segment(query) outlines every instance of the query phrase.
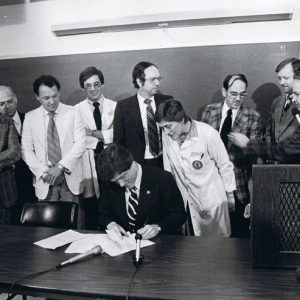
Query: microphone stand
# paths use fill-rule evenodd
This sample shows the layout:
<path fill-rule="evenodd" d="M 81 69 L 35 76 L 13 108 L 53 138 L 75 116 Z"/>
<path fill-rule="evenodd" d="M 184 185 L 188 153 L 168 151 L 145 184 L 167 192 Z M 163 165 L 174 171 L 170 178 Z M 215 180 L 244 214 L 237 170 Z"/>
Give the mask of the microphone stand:
<path fill-rule="evenodd" d="M 142 239 L 142 235 L 138 233 L 137 232 L 135 236 L 136 242 L 136 249 L 134 258 L 133 263 L 137 268 L 143 263 L 144 257 L 144 256 L 140 254 L 140 244 Z"/>

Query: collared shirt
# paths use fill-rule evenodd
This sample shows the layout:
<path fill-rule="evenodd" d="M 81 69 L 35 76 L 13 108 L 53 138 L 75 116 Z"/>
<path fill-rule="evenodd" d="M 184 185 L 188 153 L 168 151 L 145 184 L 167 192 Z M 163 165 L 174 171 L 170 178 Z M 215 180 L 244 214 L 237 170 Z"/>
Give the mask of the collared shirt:
<path fill-rule="evenodd" d="M 293 103 L 293 99 L 292 94 L 286 94 L 285 97 L 285 99 L 284 110 L 288 104 L 289 105 Z"/>
<path fill-rule="evenodd" d="M 146 148 L 145 149 L 145 153 L 144 158 L 147 159 L 151 159 L 155 158 L 151 153 L 149 149 L 148 131 L 147 122 L 147 104 L 143 102 L 147 99 L 148 99 L 152 100 L 150 104 L 153 110 L 153 111 L 155 115 L 156 109 L 156 105 L 154 100 L 154 96 L 153 96 L 149 98 L 145 98 L 143 97 L 138 93 L 137 95 L 140 111 L 143 127 L 144 131 Z M 161 137 L 159 133 L 159 140 L 161 146 Z M 158 124 L 157 127 L 158 133 L 160 132 L 159 129 Z"/>
<path fill-rule="evenodd" d="M 22 125 L 20 117 L 17 111 L 16 111 L 13 117 L 12 118 L 13 122 L 14 120 L 14 124 L 19 135 L 21 135 L 22 131 Z"/>
<path fill-rule="evenodd" d="M 102 117 L 103 107 L 103 105 L 104 97 L 105 96 L 101 95 L 100 99 L 99 99 L 96 101 L 92 101 L 88 98 L 87 97 L 89 105 L 89 106 L 93 114 L 95 108 L 93 104 L 94 102 L 98 102 L 99 104 L 99 109 Z"/>
<path fill-rule="evenodd" d="M 52 164 L 48 159 L 48 153 L 47 136 L 47 132 L 49 121 L 49 112 L 43 107 L 44 125 L 46 130 L 45 135 L 46 140 L 45 147 L 45 152 L 46 158 L 48 162 L 48 166 L 51 166 Z M 61 113 L 61 108 L 60 104 L 59 104 L 55 112 L 54 117 L 54 121 L 57 128 L 59 128 L 61 120 L 60 119 L 58 115 Z"/>
<path fill-rule="evenodd" d="M 225 100 L 222 108 L 222 116 L 219 130 L 219 134 L 221 132 L 224 121 L 227 116 L 227 112 L 230 108 L 232 111 L 232 123 L 231 125 L 233 126 L 235 120 L 238 112 L 239 111 L 239 107 L 238 109 L 231 109 L 227 104 Z"/>
<path fill-rule="evenodd" d="M 137 165 L 138 169 L 136 178 L 134 186 L 136 188 L 137 196 L 139 199 L 140 191 L 141 182 L 142 174 L 142 170 L 141 165 L 135 162 Z M 130 190 L 127 188 L 126 188 L 125 192 L 126 206 L 127 211 L 128 209 L 128 202 L 130 194 Z"/>

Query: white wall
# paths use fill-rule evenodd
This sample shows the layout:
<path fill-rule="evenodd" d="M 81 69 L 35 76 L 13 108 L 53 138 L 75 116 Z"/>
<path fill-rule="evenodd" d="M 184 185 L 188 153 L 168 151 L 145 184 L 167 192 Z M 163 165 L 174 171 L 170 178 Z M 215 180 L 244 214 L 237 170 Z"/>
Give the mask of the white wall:
<path fill-rule="evenodd" d="M 209 45 L 216 45 L 250 43 L 296 41 L 300 41 L 300 0 L 253 0 L 249 1 L 243 0 L 213 0 L 207 1 L 197 0 L 85 0 L 54 0 L 29 3 L 21 5 L 0 6 L 0 59 L 69 54 L 103 52 L 129 50 L 181 47 Z M 112 33 L 103 33 L 58 37 L 51 31 L 51 25 L 59 23 L 78 22 L 83 22 L 105 18 L 114 18 L 127 15 L 148 14 L 177 11 L 229 9 L 233 10 L 239 7 L 264 6 L 273 5 L 283 3 L 290 3 L 294 8 L 293 20 L 289 21 L 234 24 L 162 29 Z"/>

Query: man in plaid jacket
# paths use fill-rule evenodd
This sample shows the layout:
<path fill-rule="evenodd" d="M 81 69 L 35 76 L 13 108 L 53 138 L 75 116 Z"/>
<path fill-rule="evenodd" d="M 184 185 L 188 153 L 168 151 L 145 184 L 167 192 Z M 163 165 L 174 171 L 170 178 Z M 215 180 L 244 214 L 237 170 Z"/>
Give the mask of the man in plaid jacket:
<path fill-rule="evenodd" d="M 261 125 L 260 115 L 255 110 L 242 106 L 247 94 L 247 89 L 248 83 L 246 77 L 242 74 L 230 74 L 223 81 L 222 93 L 225 100 L 221 103 L 210 104 L 205 107 L 200 120 L 210 125 L 218 131 L 222 135 L 226 120 L 230 114 L 230 132 L 239 132 L 244 134 L 251 139 L 261 139 L 260 129 Z M 243 214 L 245 206 L 250 200 L 250 195 L 248 185 L 251 175 L 252 163 L 252 159 L 243 152 L 240 148 L 236 146 L 228 139 L 227 135 L 222 138 L 227 149 L 228 154 L 231 161 L 233 163 L 237 189 L 235 192 L 235 212 L 230 216 L 232 225 L 232 237 L 242 237 L 249 236 L 249 227 L 248 220 L 243 218 Z"/>

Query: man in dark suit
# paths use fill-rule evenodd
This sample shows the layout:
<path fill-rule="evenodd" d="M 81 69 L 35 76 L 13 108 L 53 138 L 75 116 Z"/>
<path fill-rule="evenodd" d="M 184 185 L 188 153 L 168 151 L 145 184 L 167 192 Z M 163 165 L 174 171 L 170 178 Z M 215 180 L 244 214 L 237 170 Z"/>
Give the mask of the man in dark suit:
<path fill-rule="evenodd" d="M 296 58 L 288 58 L 280 63 L 276 68 L 275 71 L 278 77 L 278 81 L 283 91 L 283 95 L 279 97 L 274 100 L 271 106 L 269 120 L 265 135 L 266 142 L 278 143 L 286 138 L 292 134 L 298 126 L 298 124 L 291 111 L 292 107 L 291 105 L 292 101 L 292 93 L 294 76 L 295 72 L 299 69 L 300 65 L 300 60 Z"/>
<path fill-rule="evenodd" d="M 231 133 L 229 136 L 230 140 L 237 146 L 242 148 L 244 152 L 248 154 L 261 156 L 262 158 L 269 159 L 276 161 L 279 163 L 286 164 L 290 163 L 293 164 L 300 164 L 300 129 L 299 124 L 296 117 L 293 121 L 297 122 L 297 126 L 293 133 L 281 140 L 277 144 L 274 140 L 271 144 L 271 142 L 263 142 L 259 140 L 250 140 L 248 137 L 241 133 Z M 293 82 L 292 87 L 293 103 L 294 101 L 293 107 L 296 107 L 299 111 L 300 107 L 300 71 L 298 74 L 296 71 Z"/>
<path fill-rule="evenodd" d="M 210 104 L 206 106 L 201 117 L 201 121 L 207 123 L 217 130 L 218 130 L 225 145 L 230 159 L 234 166 L 234 170 L 237 190 L 235 192 L 235 212 L 231 215 L 232 231 L 232 237 L 243 237 L 249 235 L 249 226 L 248 221 L 243 218 L 244 207 L 250 200 L 250 195 L 248 185 L 251 174 L 252 162 L 251 158 L 245 154 L 240 148 L 232 144 L 228 137 L 228 132 L 242 132 L 250 138 L 256 139 L 260 139 L 260 128 L 261 124 L 259 115 L 255 110 L 242 106 L 247 94 L 247 90 L 248 82 L 246 78 L 243 74 L 230 74 L 224 79 L 223 84 L 222 93 L 225 99 L 223 103 Z"/>
<path fill-rule="evenodd" d="M 103 229 L 108 229 L 113 230 L 121 237 L 129 232 L 139 232 L 145 240 L 155 237 L 158 233 L 173 234 L 178 233 L 186 218 L 182 197 L 171 174 L 161 169 L 147 166 L 142 166 L 133 160 L 132 154 L 121 145 L 111 144 L 100 154 L 97 162 L 102 179 L 109 182 L 103 191 L 99 207 L 99 223 Z"/>
<path fill-rule="evenodd" d="M 10 224 L 10 212 L 11 208 L 15 203 L 17 199 L 17 190 L 14 175 L 14 164 L 20 159 L 21 155 L 21 151 L 16 130 L 11 119 L 7 118 L 0 113 L 0 224 Z M 0 107 L 1 105 L 1 98 L 0 100 Z"/>
<path fill-rule="evenodd" d="M 11 224 L 18 224 L 24 203 L 29 202 L 36 200 L 36 199 L 32 182 L 32 174 L 25 162 L 21 159 L 17 162 L 16 162 L 14 171 L 18 194 L 18 199 L 14 206 L 11 210 Z M 14 92 L 10 87 L 4 86 L 0 86 L 0 114 L 2 114 L 9 118 L 11 118 L 14 124 L 18 134 L 19 143 L 21 141 L 22 126 L 23 124 L 25 114 L 17 111 L 17 98 Z"/>
<path fill-rule="evenodd" d="M 132 74 L 133 84 L 138 90 L 137 94 L 126 99 L 119 101 L 116 107 L 114 119 L 114 142 L 122 144 L 125 147 L 133 154 L 134 160 L 141 164 L 146 164 L 162 168 L 161 136 L 157 125 L 154 116 L 157 106 L 164 101 L 172 97 L 170 96 L 158 94 L 161 78 L 159 70 L 153 63 L 147 62 L 140 62 L 135 66 Z"/>

